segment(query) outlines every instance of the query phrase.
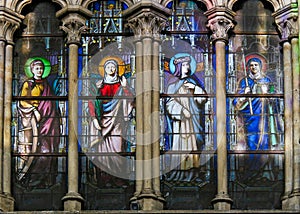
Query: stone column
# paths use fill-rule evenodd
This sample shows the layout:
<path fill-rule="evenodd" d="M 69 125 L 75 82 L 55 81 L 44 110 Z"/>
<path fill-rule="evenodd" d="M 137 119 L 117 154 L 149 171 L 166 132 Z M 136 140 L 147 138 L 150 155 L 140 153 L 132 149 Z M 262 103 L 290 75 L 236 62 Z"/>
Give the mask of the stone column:
<path fill-rule="evenodd" d="M 285 171 L 284 175 L 285 175 L 284 195 L 282 198 L 283 209 L 285 206 L 285 202 L 288 198 L 292 191 L 293 177 L 293 171 L 291 166 L 293 165 L 293 129 L 291 128 L 293 125 L 293 117 L 292 113 L 293 113 L 292 78 L 291 55 L 291 46 L 287 39 L 286 41 L 283 42 L 283 47 L 284 79 L 284 105 L 285 103 L 284 116 L 285 122 L 284 126 L 285 134 L 284 132 L 285 152 Z"/>
<path fill-rule="evenodd" d="M 153 183 L 153 187 L 155 195 L 156 195 L 162 199 L 160 189 L 160 170 L 159 172 L 160 166 L 160 126 L 154 124 L 160 124 L 160 70 L 159 66 L 160 62 L 159 63 L 160 58 L 159 47 L 160 47 L 159 38 L 158 36 L 154 36 L 153 47 L 153 51 L 152 60 L 153 64 L 152 87 L 152 96 L 153 98 L 152 105 L 152 158 Z"/>
<path fill-rule="evenodd" d="M 6 43 L 3 37 L 3 40 L 0 40 L 0 160 L 3 160 L 3 152 L 2 154 L 3 148 L 3 130 L 4 116 L 3 118 L 4 110 L 3 112 L 4 108 L 4 86 L 5 80 L 4 82 L 5 62 L 5 47 Z M 0 193 L 4 192 L 3 191 L 2 178 L 2 170 L 0 170 Z M 0 169 L 2 169 L 3 168 L 2 161 L 0 161 Z"/>
<path fill-rule="evenodd" d="M 144 173 L 143 181 L 144 185 L 143 186 L 142 194 L 147 195 L 151 195 L 155 192 L 152 187 L 152 144 L 152 128 L 154 124 L 152 124 L 152 110 L 151 106 L 152 102 L 152 74 L 153 76 L 152 69 L 152 50 L 153 46 L 152 39 L 150 36 L 145 35 L 142 39 L 143 49 L 143 69 L 142 67 L 143 75 L 143 122 L 144 126 L 143 139 L 143 164 L 144 162 L 143 169 Z M 143 25 L 147 24 L 149 23 L 143 23 Z"/>
<path fill-rule="evenodd" d="M 1 209 L 8 211 L 13 211 L 14 207 L 14 200 L 12 196 L 11 189 L 11 179 L 12 181 L 11 174 L 12 163 L 11 148 L 11 122 L 12 118 L 11 116 L 12 110 L 11 112 L 12 102 L 12 80 L 13 64 L 12 66 L 13 60 L 13 43 L 7 43 L 5 53 L 5 76 L 4 81 L 5 79 L 4 100 L 4 120 L 3 127 L 5 127 L 3 133 L 3 163 L 2 167 L 3 171 L 3 195 L 1 195 Z"/>
<path fill-rule="evenodd" d="M 68 193 L 62 199 L 64 203 L 64 211 L 80 211 L 82 208 L 82 204 L 84 200 L 78 192 L 78 168 L 78 142 L 77 138 L 78 118 L 78 56 L 78 46 L 80 45 L 81 33 L 88 28 L 86 28 L 84 19 L 80 15 L 72 13 L 63 18 L 63 24 L 61 28 L 67 35 L 67 44 L 69 48 L 69 58 L 68 85 L 68 131 L 69 129 L 68 136 Z"/>
<path fill-rule="evenodd" d="M 166 18 L 161 16 L 163 14 L 152 11 L 152 6 L 159 10 L 162 6 L 151 1 L 142 1 L 137 7 L 124 11 L 124 16 L 128 17 L 128 24 L 135 33 L 136 43 L 136 69 L 137 73 L 136 86 L 136 97 L 137 138 L 137 142 L 136 159 L 137 157 L 136 174 L 137 179 L 136 186 L 136 191 L 131 201 L 131 207 L 135 209 L 148 210 L 162 210 L 165 201 L 161 196 L 159 174 L 160 176 L 159 157 L 159 134 L 160 130 L 159 125 L 159 50 L 158 35 Z"/>
<path fill-rule="evenodd" d="M 226 108 L 223 107 L 226 106 L 226 74 L 225 49 L 228 38 L 227 33 L 229 29 L 233 28 L 232 18 L 234 14 L 230 11 L 226 11 L 222 8 L 217 8 L 212 11 L 208 11 L 206 14 L 208 17 L 208 26 L 212 32 L 213 41 L 215 45 L 216 61 L 216 104 L 217 140 L 217 195 L 212 201 L 215 210 L 231 210 L 232 199 L 228 196 L 228 176 L 227 169 L 226 126 Z"/>
<path fill-rule="evenodd" d="M 2 190 L 0 194 L 0 210 L 6 212 L 13 211 L 14 207 L 14 199 L 12 196 L 11 187 L 12 183 L 11 172 L 12 165 L 11 146 L 11 131 L 12 109 L 12 91 L 13 57 L 13 49 L 14 45 L 13 40 L 13 36 L 15 31 L 19 26 L 20 20 L 17 14 L 14 14 L 16 18 L 12 18 L 9 14 L 5 14 L 4 17 L 1 17 L 0 30 L 1 28 L 0 38 L 2 38 L 1 47 L 2 59 L 0 63 L 3 70 L 4 75 L 1 79 L 5 81 L 1 84 L 5 86 L 3 87 L 1 92 L 3 95 L 4 101 L 0 104 L 5 106 L 1 109 L 3 110 L 3 117 L 1 121 L 0 121 L 3 125 L 0 131 L 3 132 L 2 138 L 3 142 L 0 140 L 2 144 L 2 151 L 3 153 L 1 161 L 3 161 L 1 166 L 2 174 Z M 6 44 L 2 43 L 6 40 Z"/>
<path fill-rule="evenodd" d="M 300 90 L 299 86 L 300 88 L 299 59 L 299 49 L 298 44 L 299 40 L 298 37 L 292 37 L 291 39 L 292 53 L 292 59 L 293 81 L 293 131 L 294 129 L 293 142 L 294 149 L 293 158 L 294 158 L 293 169 L 294 174 L 293 175 L 293 187 L 292 194 L 290 195 L 291 201 L 292 199 L 293 208 L 297 210 L 300 210 L 300 123 L 300 108 L 299 110 L 300 104 Z"/>
<path fill-rule="evenodd" d="M 143 140 L 143 84 L 136 84 L 135 90 L 136 94 L 136 140 L 137 138 L 136 147 L 136 167 L 135 165 L 136 171 L 136 189 L 134 195 L 134 196 L 131 200 L 135 207 L 137 204 L 137 197 L 141 194 L 143 186 L 143 148 L 142 144 Z M 135 51 L 136 57 L 135 61 L 136 67 L 136 83 L 142 83 L 143 81 L 143 57 L 142 59 L 143 51 L 143 46 L 141 41 L 137 40 L 135 44 Z M 136 209 L 138 208 L 133 208 Z"/>
<path fill-rule="evenodd" d="M 282 198 L 282 210 L 300 210 L 300 187 L 299 178 L 300 174 L 299 161 L 300 154 L 299 143 L 299 103 L 299 68 L 298 25 L 298 4 L 292 3 L 283 9 L 274 13 L 275 21 L 280 32 L 283 42 L 284 78 L 284 96 L 285 108 L 284 112 L 285 130 L 285 134 L 284 138 L 285 142 L 285 187 L 284 194 Z"/>

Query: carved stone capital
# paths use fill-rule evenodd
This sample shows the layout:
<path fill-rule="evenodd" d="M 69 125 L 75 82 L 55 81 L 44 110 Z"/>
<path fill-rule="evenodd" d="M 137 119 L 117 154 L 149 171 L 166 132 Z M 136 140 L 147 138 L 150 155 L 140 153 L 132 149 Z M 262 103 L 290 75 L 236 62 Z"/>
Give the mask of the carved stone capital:
<path fill-rule="evenodd" d="M 87 30 L 88 30 L 88 28 L 85 24 L 85 20 L 76 14 L 69 14 L 67 17 L 63 18 L 63 23 L 61 27 L 60 25 L 60 29 L 62 29 L 67 35 L 67 44 L 76 44 L 80 45 L 81 37 L 81 33 Z"/>
<path fill-rule="evenodd" d="M 146 12 L 144 13 L 139 15 L 135 17 L 130 19 L 127 24 L 134 32 L 135 36 L 139 38 L 140 37 L 158 37 L 158 36 L 163 28 L 164 28 L 166 24 L 166 20 L 162 18 L 157 16 L 151 12 Z"/>
<path fill-rule="evenodd" d="M 0 40 L 3 40 L 9 43 L 13 44 L 13 36 L 15 32 L 20 26 L 20 24 L 22 21 L 23 16 L 7 9 L 3 9 L 5 10 L 0 10 Z"/>
<path fill-rule="evenodd" d="M 235 14 L 234 12 L 226 8 L 220 7 L 222 8 L 216 7 L 206 12 L 205 14 L 208 18 L 208 22 L 207 26 L 212 32 L 212 37 L 213 41 L 220 40 L 228 41 L 228 31 L 234 27 L 233 21 L 232 21 Z"/>
<path fill-rule="evenodd" d="M 279 31 L 280 31 L 282 41 L 285 41 L 292 37 L 297 37 L 298 31 L 298 23 L 296 18 L 296 20 L 292 19 L 288 20 L 285 20 L 279 23 L 276 23 Z"/>
<path fill-rule="evenodd" d="M 291 38 L 296 37 L 298 37 L 299 28 L 298 25 L 298 7 L 296 3 L 293 3 L 285 7 L 273 14 L 274 19 L 275 17 L 275 22 L 281 35 L 281 37 L 282 41 L 286 41 Z"/>
<path fill-rule="evenodd" d="M 234 27 L 234 25 L 231 20 L 230 20 L 226 18 L 222 18 L 218 17 L 219 18 L 213 19 L 208 21 L 208 23 L 207 27 L 212 31 L 212 39 L 215 40 L 223 40 L 228 41 L 228 31 Z"/>
<path fill-rule="evenodd" d="M 14 199 L 10 194 L 2 193 L 0 195 L 0 208 L 1 212 L 12 212 L 14 209 L 15 200 Z"/>
<path fill-rule="evenodd" d="M 62 9 L 55 14 L 58 18 L 62 17 L 62 21 L 63 23 L 61 27 L 59 28 L 62 29 L 66 34 L 67 32 L 67 44 L 80 44 L 81 37 L 81 33 L 87 30 L 88 29 L 85 25 L 86 18 L 92 17 L 92 12 L 80 5 L 69 5 L 69 6 Z"/>
<path fill-rule="evenodd" d="M 165 26 L 167 22 L 167 18 L 171 15 L 171 10 L 166 8 L 157 2 L 152 0 L 144 0 L 138 2 L 123 12 L 123 17 L 128 20 L 127 25 L 132 29 L 134 33 L 137 38 L 144 36 L 158 38 L 158 36 L 161 31 Z"/>

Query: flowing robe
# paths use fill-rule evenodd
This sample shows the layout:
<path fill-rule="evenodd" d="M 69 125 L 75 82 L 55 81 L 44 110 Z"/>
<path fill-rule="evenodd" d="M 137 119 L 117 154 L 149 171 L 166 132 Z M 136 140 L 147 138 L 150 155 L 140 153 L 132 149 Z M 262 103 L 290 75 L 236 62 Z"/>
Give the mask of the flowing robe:
<path fill-rule="evenodd" d="M 234 99 L 233 103 L 242 115 L 243 121 L 245 128 L 247 145 L 249 150 L 266 150 L 271 149 L 271 146 L 277 146 L 279 143 L 279 138 L 278 134 L 282 129 L 282 125 L 279 117 L 278 116 L 279 111 L 278 106 L 278 100 L 275 98 L 250 98 L 253 112 L 251 116 L 250 110 L 249 99 L 245 99 L 242 103 L 238 99 Z M 255 79 L 247 78 L 248 82 L 250 89 L 251 87 L 252 94 L 262 94 L 262 87 L 268 87 L 268 90 L 270 93 L 271 79 L 265 76 L 263 78 Z M 238 93 L 243 95 L 246 87 L 246 80 L 244 79 L 240 83 Z"/>
<path fill-rule="evenodd" d="M 280 143 L 279 135 L 283 129 L 283 122 L 279 114 L 279 104 L 277 98 L 251 97 L 250 99 L 247 98 L 242 101 L 238 98 L 234 99 L 233 104 L 241 115 L 245 131 L 245 138 L 247 145 L 247 150 L 271 150 L 277 147 Z M 264 177 L 270 180 L 274 180 L 274 176 L 271 170 L 273 162 L 270 155 L 256 154 L 250 154 L 248 159 L 246 162 L 246 166 L 245 175 L 241 177 L 244 179 L 250 179 L 256 176 Z M 267 93 L 273 93 L 274 89 L 270 78 L 262 75 L 261 77 L 256 79 L 247 77 L 248 85 L 251 89 L 251 94 L 264 94 L 262 87 L 266 87 Z M 245 78 L 241 80 L 238 91 L 239 94 L 244 94 L 246 86 L 246 80 Z M 251 115 L 249 99 L 251 101 L 253 114 Z"/>
<path fill-rule="evenodd" d="M 93 162 L 102 169 L 107 172 L 114 175 L 119 176 L 120 172 L 124 177 L 127 172 L 128 174 L 128 169 L 126 157 L 123 157 L 117 154 L 119 152 L 124 152 L 127 140 L 126 139 L 126 134 L 130 118 L 133 108 L 133 100 L 127 97 L 133 96 L 133 93 L 129 87 L 122 87 L 119 81 L 111 84 L 107 83 L 102 83 L 101 87 L 97 89 L 97 98 L 95 102 L 89 101 L 89 111 L 92 118 L 97 118 L 101 127 L 101 131 L 97 130 L 92 121 L 91 124 L 91 146 L 94 151 L 102 153 L 114 153 L 116 154 L 108 155 L 103 154 L 93 159 Z M 124 96 L 125 98 L 121 98 L 118 96 Z"/>
<path fill-rule="evenodd" d="M 23 83 L 21 92 L 21 96 L 26 96 L 33 97 L 33 100 L 22 100 L 17 103 L 18 109 L 21 117 L 21 121 L 24 134 L 23 142 L 19 142 L 19 152 L 30 153 L 56 153 L 58 150 L 60 139 L 60 122 L 59 113 L 54 100 L 34 100 L 35 97 L 43 97 L 54 96 L 49 85 L 46 80 L 28 80 Z M 25 160 L 18 176 L 18 180 L 22 180 L 30 186 L 43 185 L 51 185 L 55 183 L 55 178 L 57 171 L 57 161 L 56 157 L 40 156 L 35 157 L 31 156 L 29 158 L 25 158 Z M 38 121 L 34 114 L 35 109 L 40 113 L 41 119 Z"/>
<path fill-rule="evenodd" d="M 203 136 L 203 128 L 201 122 L 202 109 L 200 105 L 206 102 L 206 98 L 200 97 L 193 97 L 195 96 L 188 97 L 183 95 L 197 95 L 205 94 L 205 91 L 191 78 L 184 79 L 179 79 L 175 82 L 170 84 L 167 89 L 167 93 L 171 95 L 174 94 L 176 97 L 172 97 L 167 100 L 166 105 L 166 109 L 168 114 L 167 119 L 168 127 L 168 131 L 170 138 L 170 150 L 175 151 L 187 151 L 187 152 L 199 150 L 204 143 Z M 188 154 L 180 155 L 173 154 L 171 157 L 170 169 L 187 170 L 195 167 L 199 167 L 199 155 L 195 154 Z M 196 85 L 194 90 L 187 89 L 184 85 L 185 81 Z M 190 112 L 191 116 L 190 118 L 185 118 L 182 112 L 184 108 Z M 183 96 L 178 96 L 176 95 L 181 95 Z"/>

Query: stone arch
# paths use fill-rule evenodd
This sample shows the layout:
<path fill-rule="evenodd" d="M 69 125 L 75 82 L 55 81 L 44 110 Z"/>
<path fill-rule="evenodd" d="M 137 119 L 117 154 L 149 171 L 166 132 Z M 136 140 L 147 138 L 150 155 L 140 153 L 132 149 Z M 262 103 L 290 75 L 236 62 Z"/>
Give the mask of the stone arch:
<path fill-rule="evenodd" d="M 85 1 L 84 1 L 82 5 L 84 8 L 88 8 L 89 5 L 93 2 L 98 1 L 96 0 L 87 0 Z M 120 2 L 124 2 L 128 7 L 132 6 L 134 4 L 132 0 L 120 0 Z M 53 0 L 56 1 L 58 0 Z"/>
<path fill-rule="evenodd" d="M 9 8 L 14 11 L 18 13 L 21 13 L 21 11 L 25 5 L 29 4 L 33 1 L 31 0 L 26 0 L 24 1 L 20 0 L 16 0 L 12 2 Z"/>
<path fill-rule="evenodd" d="M 268 2 L 273 6 L 274 10 L 275 11 L 276 11 L 283 7 L 284 5 L 283 1 L 281 0 L 261 0 L 264 1 Z M 240 0 L 229 0 L 228 4 L 228 8 L 232 10 L 235 3 L 240 2 Z"/>
<path fill-rule="evenodd" d="M 28 0 L 23 0 L 25 1 L 19 0 L 14 0 L 16 1 L 12 1 L 11 5 L 7 7 L 14 11 L 21 14 L 22 11 L 24 7 L 30 4 L 35 2 L 36 1 Z M 63 0 L 47 0 L 50 2 L 56 3 L 58 5 L 62 8 L 67 6 L 67 2 Z"/>
<path fill-rule="evenodd" d="M 128 6 L 129 7 L 133 5 L 134 4 L 132 0 L 121 0 L 121 2 L 123 2 L 127 4 Z"/>
<path fill-rule="evenodd" d="M 206 5 L 207 10 L 211 9 L 214 5 L 212 1 L 210 0 L 195 0 L 201 2 Z M 169 3 L 174 0 L 162 0 L 161 3 L 165 8 L 168 4 Z"/>

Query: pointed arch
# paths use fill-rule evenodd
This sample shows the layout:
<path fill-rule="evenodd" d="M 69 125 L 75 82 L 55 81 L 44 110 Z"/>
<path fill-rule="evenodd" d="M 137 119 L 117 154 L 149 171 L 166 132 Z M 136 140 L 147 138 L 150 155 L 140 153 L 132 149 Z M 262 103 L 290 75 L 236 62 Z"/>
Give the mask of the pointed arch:
<path fill-rule="evenodd" d="M 198 1 L 196 2 L 202 2 L 204 5 L 205 3 L 205 5 L 207 9 L 208 10 L 214 6 L 214 5 L 213 1 L 209 0 L 197 0 L 194 2 Z M 161 3 L 165 8 L 168 4 L 169 3 L 173 1 L 174 0 L 162 0 Z"/>
<path fill-rule="evenodd" d="M 282 0 L 265 0 L 266 1 L 268 2 L 273 6 L 274 10 L 275 11 L 276 11 L 284 6 L 284 4 Z M 229 0 L 228 4 L 228 8 L 232 10 L 235 3 L 240 2 L 240 0 Z M 263 1 L 265 1 L 263 0 L 261 0 Z"/>
<path fill-rule="evenodd" d="M 63 8 L 67 6 L 69 4 L 64 0 L 52 0 L 52 2 L 54 2 L 58 4 Z"/>
<path fill-rule="evenodd" d="M 21 12 L 24 7 L 25 6 L 31 3 L 33 1 L 31 0 L 19 1 L 15 0 L 17 1 L 13 1 L 10 8 L 11 9 L 19 13 L 21 13 Z"/>
<path fill-rule="evenodd" d="M 94 2 L 98 0 L 85 0 L 82 5 L 84 8 L 88 8 L 89 5 Z M 119 2 L 121 2 L 125 3 L 128 7 L 132 6 L 134 4 L 132 0 L 122 0 Z"/>

